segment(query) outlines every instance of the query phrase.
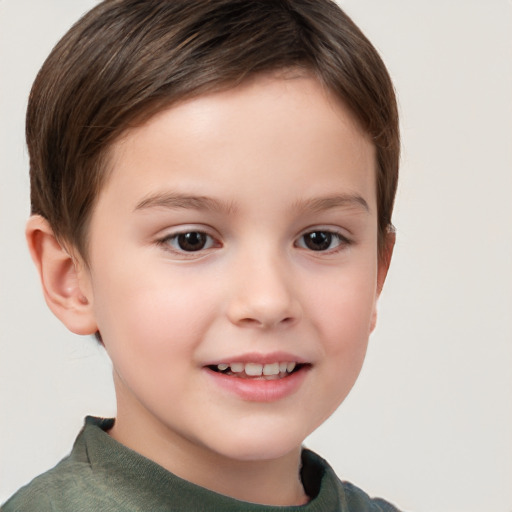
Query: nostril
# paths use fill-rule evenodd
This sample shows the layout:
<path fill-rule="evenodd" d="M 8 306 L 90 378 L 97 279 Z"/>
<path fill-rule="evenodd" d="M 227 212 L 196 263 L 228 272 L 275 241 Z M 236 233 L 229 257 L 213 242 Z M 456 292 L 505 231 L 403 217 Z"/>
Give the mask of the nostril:
<path fill-rule="evenodd" d="M 289 325 L 294 322 L 295 318 L 290 316 L 282 319 L 281 320 L 252 318 L 250 317 L 240 319 L 240 324 L 243 325 L 257 327 L 276 327 L 280 325 Z"/>
<path fill-rule="evenodd" d="M 249 328 L 265 328 L 288 327 L 295 323 L 300 317 L 300 305 L 290 296 L 283 297 L 275 295 L 267 295 L 258 295 L 242 294 L 229 301 L 227 312 L 227 316 L 232 323 Z"/>
<path fill-rule="evenodd" d="M 246 317 L 248 318 L 242 318 L 240 321 L 240 323 L 247 325 L 258 325 L 262 324 L 262 322 L 254 318 Z"/>

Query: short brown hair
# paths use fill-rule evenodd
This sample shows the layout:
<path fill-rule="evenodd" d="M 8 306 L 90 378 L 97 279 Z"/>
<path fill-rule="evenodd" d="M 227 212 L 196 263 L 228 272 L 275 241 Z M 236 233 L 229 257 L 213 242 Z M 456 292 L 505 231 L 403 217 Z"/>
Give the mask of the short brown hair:
<path fill-rule="evenodd" d="M 379 246 L 382 251 L 386 233 L 391 227 L 391 217 L 398 178 L 399 144 L 398 114 L 393 86 L 386 69 L 376 50 L 349 17 L 331 0 L 106 0 L 91 10 L 72 27 L 51 52 L 35 80 L 28 104 L 26 131 L 30 160 L 32 214 L 41 214 L 48 220 L 57 237 L 73 245 L 86 258 L 88 221 L 97 196 L 106 178 L 106 156 L 111 145 L 124 131 L 177 101 L 203 93 L 232 87 L 257 74 L 292 68 L 304 69 L 313 74 L 348 106 L 375 144 L 377 157 L 377 190 Z"/>

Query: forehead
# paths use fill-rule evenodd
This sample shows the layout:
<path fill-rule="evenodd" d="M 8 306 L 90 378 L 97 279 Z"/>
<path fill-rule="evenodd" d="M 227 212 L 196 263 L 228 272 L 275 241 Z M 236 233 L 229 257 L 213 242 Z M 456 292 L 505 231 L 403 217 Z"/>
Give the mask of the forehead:
<path fill-rule="evenodd" d="M 127 130 L 111 149 L 109 161 L 111 171 L 105 189 L 116 189 L 118 194 L 128 200 L 136 193 L 139 203 L 143 194 L 158 193 L 158 187 L 182 188 L 193 187 L 196 192 L 209 194 L 217 187 L 229 188 L 234 182 L 247 183 L 249 192 L 254 192 L 256 184 L 263 195 L 281 187 L 290 187 L 289 179 L 292 175 L 297 184 L 309 181 L 309 187 L 325 188 L 324 177 L 332 183 L 334 177 L 349 188 L 355 184 L 350 182 L 363 169 L 374 190 L 375 166 L 375 149 L 368 135 L 362 130 L 349 109 L 317 80 L 310 76 L 259 76 L 235 88 L 203 95 L 183 101 L 157 114 L 140 126 Z M 330 172 L 337 166 L 339 173 Z M 367 201 L 373 202 L 373 192 Z"/>

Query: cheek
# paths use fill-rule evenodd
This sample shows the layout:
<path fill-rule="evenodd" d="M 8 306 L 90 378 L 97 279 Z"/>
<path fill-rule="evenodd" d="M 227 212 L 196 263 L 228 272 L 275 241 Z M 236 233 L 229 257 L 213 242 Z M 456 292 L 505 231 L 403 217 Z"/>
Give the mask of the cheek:
<path fill-rule="evenodd" d="M 320 319 L 322 332 L 323 348 L 326 364 L 330 370 L 326 374 L 331 385 L 350 389 L 358 375 L 364 360 L 371 328 L 372 309 L 365 300 L 358 304 L 353 299 L 340 299 L 337 303 L 326 304 Z M 326 397 L 330 393 L 326 389 Z"/>
<path fill-rule="evenodd" d="M 214 299 L 207 293 L 197 294 L 198 283 L 192 282 L 189 276 L 182 277 L 170 274 L 165 268 L 158 270 L 154 265 L 138 272 L 125 272 L 119 268 L 111 271 L 103 277 L 99 276 L 97 280 L 101 287 L 95 290 L 95 308 L 98 325 L 108 352 L 114 362 L 130 357 L 139 361 L 140 365 L 160 363 L 165 360 L 167 365 L 182 354 L 190 353 L 199 342 L 204 327 L 214 313 Z"/>
<path fill-rule="evenodd" d="M 331 351 L 343 350 L 350 344 L 360 344 L 360 340 L 366 340 L 371 332 L 372 319 L 376 304 L 376 265 L 361 265 L 339 273 L 324 280 L 314 293 L 310 294 L 310 308 L 315 312 L 311 315 L 314 320 L 316 329 L 323 333 Z"/>
<path fill-rule="evenodd" d="M 316 294 L 316 300 L 311 300 L 311 306 L 314 310 L 315 329 L 319 334 L 323 353 L 322 372 L 323 377 L 322 382 L 323 389 L 320 395 L 326 398 L 326 408 L 331 412 L 342 402 L 356 381 L 363 363 L 371 330 L 373 314 L 375 308 L 376 294 L 376 284 L 371 267 L 341 275 L 325 284 L 323 293 Z"/>

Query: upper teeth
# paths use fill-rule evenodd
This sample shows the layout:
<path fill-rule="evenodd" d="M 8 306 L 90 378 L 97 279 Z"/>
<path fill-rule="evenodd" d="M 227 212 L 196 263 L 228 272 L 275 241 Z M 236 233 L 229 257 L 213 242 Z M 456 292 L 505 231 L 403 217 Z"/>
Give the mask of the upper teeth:
<path fill-rule="evenodd" d="M 254 363 L 247 363 L 235 362 L 230 364 L 224 363 L 218 364 L 217 367 L 219 371 L 226 371 L 229 367 L 232 373 L 240 373 L 244 372 L 249 376 L 259 376 L 263 375 L 268 376 L 277 375 L 281 372 L 282 373 L 286 372 L 291 373 L 296 367 L 296 362 L 277 362 L 264 364 Z"/>

